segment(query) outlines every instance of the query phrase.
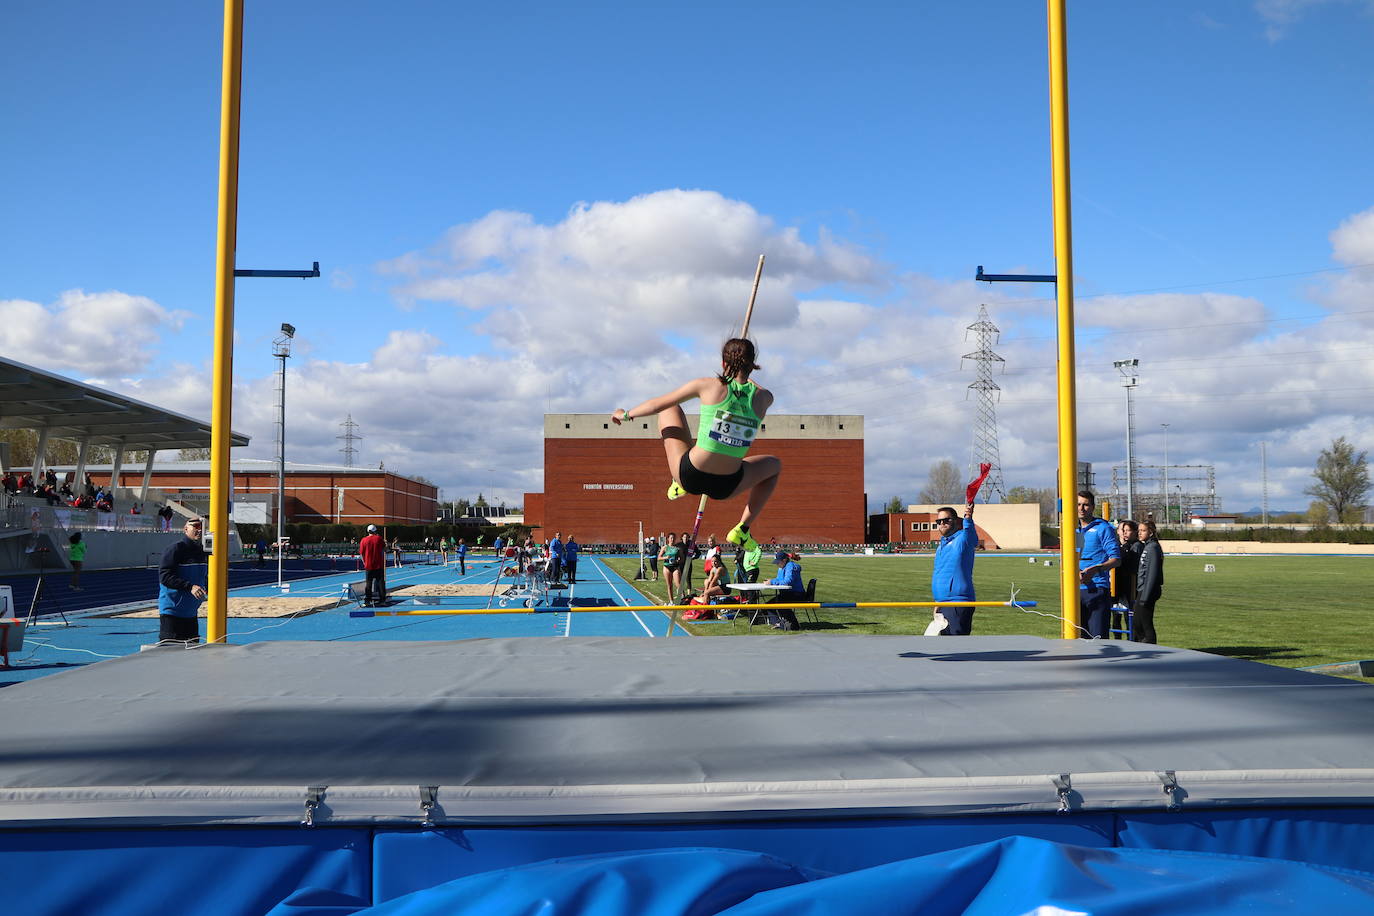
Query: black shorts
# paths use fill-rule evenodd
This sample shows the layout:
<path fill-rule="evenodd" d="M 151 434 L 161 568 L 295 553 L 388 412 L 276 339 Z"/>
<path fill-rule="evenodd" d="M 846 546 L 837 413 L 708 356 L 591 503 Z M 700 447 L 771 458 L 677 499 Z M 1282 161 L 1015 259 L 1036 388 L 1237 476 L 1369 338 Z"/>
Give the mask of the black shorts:
<path fill-rule="evenodd" d="M 169 614 L 160 614 L 160 622 L 159 641 L 199 642 L 199 622 L 197 617 L 181 617 Z"/>
<path fill-rule="evenodd" d="M 690 461 L 690 451 L 684 453 L 679 465 L 678 483 L 689 493 L 696 495 L 705 495 L 710 499 L 723 500 L 729 498 L 738 487 L 744 475 L 743 464 L 733 474 L 721 475 L 700 471 Z"/>

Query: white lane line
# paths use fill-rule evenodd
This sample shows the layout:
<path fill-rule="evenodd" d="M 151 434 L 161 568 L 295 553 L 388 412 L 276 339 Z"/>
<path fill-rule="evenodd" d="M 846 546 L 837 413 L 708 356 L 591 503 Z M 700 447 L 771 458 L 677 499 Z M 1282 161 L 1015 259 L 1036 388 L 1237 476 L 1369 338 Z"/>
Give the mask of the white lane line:
<path fill-rule="evenodd" d="M 629 602 L 624 597 L 606 574 L 604 565 L 601 560 L 593 558 L 596 564 L 596 567 L 603 577 L 606 582 L 613 590 L 622 604 L 628 606 Z M 645 631 L 650 638 L 658 638 L 636 611 L 631 611 L 631 613 Z"/>
<path fill-rule="evenodd" d="M 570 636 L 573 617 L 571 610 L 572 602 L 575 591 L 575 584 L 570 583 L 568 596 L 569 610 L 563 614 L 565 621 L 565 628 L 564 637 Z"/>

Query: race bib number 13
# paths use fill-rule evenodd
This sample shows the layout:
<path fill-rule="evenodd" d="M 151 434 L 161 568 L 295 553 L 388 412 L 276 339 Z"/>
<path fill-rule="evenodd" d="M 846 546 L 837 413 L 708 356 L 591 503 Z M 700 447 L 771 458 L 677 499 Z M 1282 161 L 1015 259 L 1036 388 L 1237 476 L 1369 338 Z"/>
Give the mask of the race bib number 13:
<path fill-rule="evenodd" d="M 749 418 L 722 411 L 716 414 L 708 433 L 709 438 L 729 447 L 746 448 L 751 445 L 757 431 L 757 425 Z"/>

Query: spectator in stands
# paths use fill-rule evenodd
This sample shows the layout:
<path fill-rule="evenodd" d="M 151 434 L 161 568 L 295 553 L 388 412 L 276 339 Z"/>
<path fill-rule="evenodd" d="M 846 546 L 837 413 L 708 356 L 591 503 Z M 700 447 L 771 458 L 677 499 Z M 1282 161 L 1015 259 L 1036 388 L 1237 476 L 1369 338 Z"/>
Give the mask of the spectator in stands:
<path fill-rule="evenodd" d="M 79 584 L 81 573 L 86 555 L 87 545 L 84 541 L 80 532 L 76 532 L 70 535 L 68 548 L 69 560 L 72 570 L 70 585 L 71 590 L 83 590 Z"/>
<path fill-rule="evenodd" d="M 28 494 L 32 494 L 34 490 L 34 481 L 32 475 L 28 472 L 24 472 L 20 479 L 19 486 L 20 493 Z"/>
<path fill-rule="evenodd" d="M 171 520 L 174 514 L 174 510 L 171 507 L 170 503 L 163 506 L 157 513 L 162 520 L 162 530 L 170 530 L 170 526 Z"/>
<path fill-rule="evenodd" d="M 806 601 L 806 592 L 799 563 L 785 551 L 779 550 L 775 555 L 774 562 L 779 568 L 777 575 L 768 581 L 770 585 L 786 586 L 785 590 L 779 592 L 769 600 L 768 604 L 791 603 Z M 770 612 L 769 617 L 770 624 L 773 628 L 788 631 L 798 631 L 800 626 L 793 608 L 780 608 Z"/>
<path fill-rule="evenodd" d="M 1154 623 L 1155 606 L 1161 595 L 1164 582 L 1162 548 L 1157 538 L 1157 530 L 1154 522 L 1146 521 L 1141 525 L 1142 543 L 1136 581 L 1134 623 L 1134 641 L 1152 644 L 1158 643 Z"/>
<path fill-rule="evenodd" d="M 17 494 L 19 487 L 19 481 L 12 471 L 7 470 L 0 480 L 0 484 L 3 488 L 4 493 L 9 496 L 13 496 Z"/>
<path fill-rule="evenodd" d="M 576 542 L 574 537 L 571 533 L 563 546 L 563 569 L 568 583 L 576 583 L 576 571 L 580 546 Z"/>
<path fill-rule="evenodd" d="M 159 642 L 190 645 L 199 641 L 198 611 L 201 603 L 207 596 L 208 555 L 201 541 L 203 522 L 198 518 L 188 519 L 183 528 L 183 537 L 168 547 L 163 555 L 159 570 L 159 588 L 158 605 L 160 624 Z"/>
<path fill-rule="evenodd" d="M 50 468 L 46 468 L 44 476 L 44 482 L 46 486 L 50 487 L 55 491 L 58 486 L 58 482 L 55 471 Z"/>
<path fill-rule="evenodd" d="M 97 489 L 92 477 L 89 473 L 85 475 L 85 495 L 94 500 L 96 495 Z"/>
<path fill-rule="evenodd" d="M 359 543 L 359 551 L 365 573 L 364 607 L 384 606 L 386 602 L 386 583 L 385 579 L 386 559 L 386 546 L 375 524 L 369 524 L 367 528 L 367 534 Z"/>

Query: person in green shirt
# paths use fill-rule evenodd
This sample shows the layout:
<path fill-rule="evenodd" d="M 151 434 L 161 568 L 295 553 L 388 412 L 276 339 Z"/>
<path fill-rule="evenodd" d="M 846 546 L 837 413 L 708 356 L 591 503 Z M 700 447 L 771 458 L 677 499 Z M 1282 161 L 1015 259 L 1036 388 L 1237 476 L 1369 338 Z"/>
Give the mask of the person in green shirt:
<path fill-rule="evenodd" d="M 758 581 L 762 552 L 762 546 L 755 541 L 751 544 L 738 546 L 736 553 L 737 579 L 740 583 L 754 583 Z"/>
<path fill-rule="evenodd" d="M 738 524 L 726 537 L 733 544 L 744 544 L 753 539 L 750 530 L 777 486 L 782 462 L 773 455 L 746 455 L 762 427 L 763 418 L 773 402 L 773 395 L 749 379 L 752 372 L 757 369 L 754 343 L 744 338 L 730 338 L 722 348 L 720 374 L 696 379 L 660 397 L 650 399 L 630 409 L 617 408 L 610 417 L 616 425 L 635 418 L 656 415 L 673 483 L 667 493 L 671 500 L 690 493 L 723 500 L 748 492 L 748 499 Z M 688 434 L 686 416 L 680 404 L 695 398 L 701 400 L 701 415 L 695 440 Z"/>
<path fill-rule="evenodd" d="M 82 569 L 88 546 L 84 541 L 80 532 L 74 532 L 69 538 L 68 554 L 72 572 L 70 583 L 71 590 L 84 590 L 79 584 Z"/>
<path fill-rule="evenodd" d="M 673 603 L 676 599 L 680 589 L 683 554 L 682 548 L 678 543 L 676 534 L 669 532 L 659 555 L 662 564 L 669 603 Z"/>

